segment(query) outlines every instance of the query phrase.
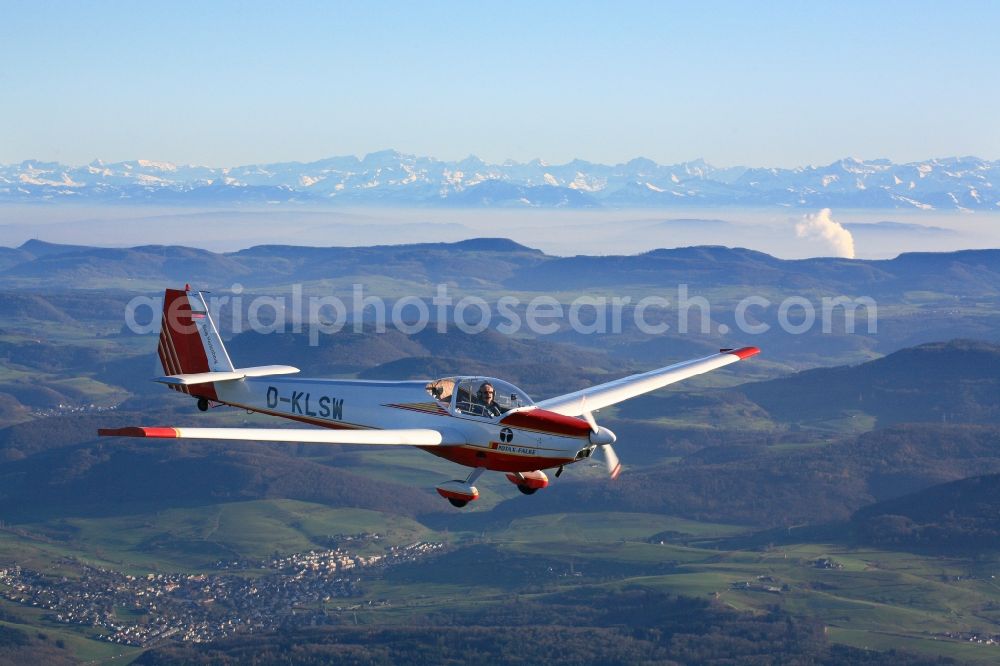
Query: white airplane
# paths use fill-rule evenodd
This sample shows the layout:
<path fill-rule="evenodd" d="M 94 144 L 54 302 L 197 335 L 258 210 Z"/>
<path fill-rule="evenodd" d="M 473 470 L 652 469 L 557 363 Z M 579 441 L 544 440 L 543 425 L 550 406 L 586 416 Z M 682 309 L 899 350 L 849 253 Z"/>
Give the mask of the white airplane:
<path fill-rule="evenodd" d="M 599 448 L 613 480 L 622 468 L 611 444 L 617 440 L 613 432 L 597 424 L 591 412 L 758 354 L 759 348 L 722 349 L 720 353 L 633 375 L 535 403 L 524 392 L 504 380 L 480 376 L 456 376 L 427 381 L 373 381 L 282 377 L 299 372 L 297 368 L 282 365 L 236 368 L 229 357 L 200 291 L 166 289 L 157 355 L 166 375 L 153 380 L 195 397 L 202 412 L 214 404 L 223 404 L 320 427 L 305 429 L 169 427 L 128 427 L 98 430 L 100 436 L 242 440 L 326 444 L 411 446 L 473 469 L 466 479 L 442 482 L 435 490 L 456 507 L 463 507 L 480 496 L 474 484 L 484 471 L 502 471 L 526 495 L 549 485 L 545 469 L 555 469 L 557 478 L 565 466 L 588 458 Z"/>

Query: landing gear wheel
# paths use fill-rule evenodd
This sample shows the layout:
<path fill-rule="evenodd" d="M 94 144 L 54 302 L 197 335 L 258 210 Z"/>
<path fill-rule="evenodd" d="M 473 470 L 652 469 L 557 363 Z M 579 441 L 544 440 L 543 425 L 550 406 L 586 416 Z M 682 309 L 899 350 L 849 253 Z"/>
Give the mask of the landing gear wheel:
<path fill-rule="evenodd" d="M 519 484 L 517 487 L 521 493 L 527 495 L 531 495 L 537 492 L 538 488 L 534 488 L 524 485 Z"/>
<path fill-rule="evenodd" d="M 198 409 L 203 412 L 207 411 L 209 407 L 209 403 L 207 399 L 203 397 L 198 399 L 197 404 Z"/>
<path fill-rule="evenodd" d="M 468 500 L 463 500 L 452 498 L 448 498 L 448 501 L 455 507 L 460 508 L 464 507 L 468 504 Z"/>

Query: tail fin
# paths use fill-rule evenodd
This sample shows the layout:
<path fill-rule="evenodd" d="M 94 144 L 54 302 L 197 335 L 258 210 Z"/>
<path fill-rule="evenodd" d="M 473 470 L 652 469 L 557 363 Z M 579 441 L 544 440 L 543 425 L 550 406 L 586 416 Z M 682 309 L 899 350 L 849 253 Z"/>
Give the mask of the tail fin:
<path fill-rule="evenodd" d="M 159 359 L 167 375 L 233 371 L 234 367 L 213 322 L 201 292 L 193 291 L 187 285 L 184 290 L 165 289 L 158 351 Z M 215 389 L 210 383 L 201 386 L 177 387 L 182 391 L 215 400 Z"/>

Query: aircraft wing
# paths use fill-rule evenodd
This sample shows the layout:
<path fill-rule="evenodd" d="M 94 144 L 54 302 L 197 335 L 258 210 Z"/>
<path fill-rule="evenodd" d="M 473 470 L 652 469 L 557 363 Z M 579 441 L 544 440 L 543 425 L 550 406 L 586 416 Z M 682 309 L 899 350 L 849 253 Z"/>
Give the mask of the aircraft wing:
<path fill-rule="evenodd" d="M 328 444 L 422 446 L 444 446 L 464 444 L 464 438 L 453 434 L 431 429 L 320 429 L 235 428 L 173 427 L 124 427 L 98 430 L 98 436 L 117 436 L 151 438 L 213 439 Z"/>
<path fill-rule="evenodd" d="M 663 387 L 681 380 L 717 369 L 757 354 L 761 351 L 756 347 L 745 347 L 740 349 L 728 350 L 707 357 L 686 361 L 662 368 L 616 380 L 538 402 L 537 407 L 568 416 L 579 416 L 591 411 L 603 408 Z"/>

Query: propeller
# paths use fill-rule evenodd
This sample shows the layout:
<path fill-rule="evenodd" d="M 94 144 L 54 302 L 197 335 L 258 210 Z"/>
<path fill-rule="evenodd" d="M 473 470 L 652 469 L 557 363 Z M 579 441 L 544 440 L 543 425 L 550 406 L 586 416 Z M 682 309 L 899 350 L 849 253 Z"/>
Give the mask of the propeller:
<path fill-rule="evenodd" d="M 584 396 L 581 403 L 581 407 L 583 411 L 582 415 L 591 428 L 590 441 L 600 449 L 603 455 L 609 475 L 613 479 L 617 478 L 621 470 L 621 465 L 618 457 L 611 446 L 616 440 L 616 435 L 610 430 L 597 424 L 592 412 L 586 409 L 586 396 Z"/>

